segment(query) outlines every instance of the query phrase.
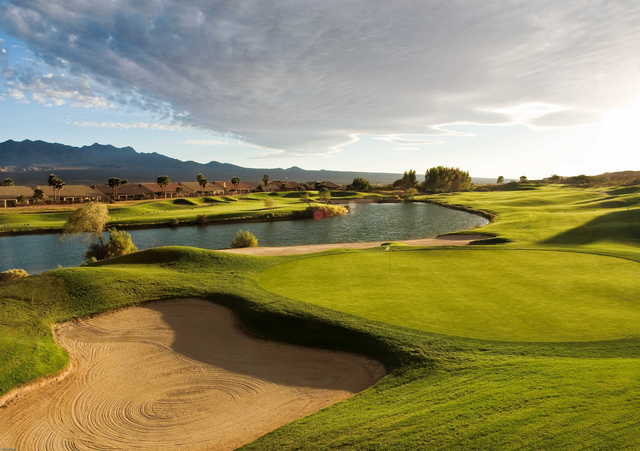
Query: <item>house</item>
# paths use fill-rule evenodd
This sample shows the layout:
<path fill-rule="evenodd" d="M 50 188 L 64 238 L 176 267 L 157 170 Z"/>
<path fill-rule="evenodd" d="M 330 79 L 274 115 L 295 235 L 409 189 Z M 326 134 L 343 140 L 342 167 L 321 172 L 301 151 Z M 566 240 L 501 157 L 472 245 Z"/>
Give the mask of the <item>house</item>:
<path fill-rule="evenodd" d="M 107 200 L 108 196 L 106 196 L 101 192 L 89 186 L 83 185 L 64 185 L 61 190 L 54 190 L 53 187 L 46 185 L 39 185 L 35 188 L 43 191 L 45 199 L 48 203 L 76 203 Z"/>
<path fill-rule="evenodd" d="M 190 197 L 196 195 L 195 191 L 189 188 L 180 182 L 172 182 L 163 187 L 156 183 L 140 183 L 144 188 L 150 190 L 153 194 L 155 198 L 167 198 L 186 197 Z"/>
<path fill-rule="evenodd" d="M 281 191 L 304 191 L 305 187 L 301 184 L 297 182 L 293 181 L 285 181 L 275 180 L 269 182 L 266 188 L 266 191 L 276 192 Z"/>
<path fill-rule="evenodd" d="M 257 186 L 255 184 L 247 182 L 242 182 L 242 180 L 239 184 L 235 185 L 229 184 L 234 192 L 238 194 L 243 194 L 250 193 L 256 190 Z"/>
<path fill-rule="evenodd" d="M 201 196 L 212 196 L 221 195 L 225 194 L 225 187 L 219 185 L 214 182 L 207 182 L 204 188 L 197 182 L 193 181 L 194 182 L 180 182 L 183 186 L 192 192 L 196 195 Z"/>
<path fill-rule="evenodd" d="M 148 188 L 139 183 L 126 183 L 128 184 L 118 185 L 115 197 L 114 199 L 114 191 L 108 184 L 103 184 L 95 185 L 95 189 L 99 191 L 107 198 L 111 198 L 111 200 L 133 200 L 154 199 L 154 192 Z"/>
<path fill-rule="evenodd" d="M 330 190 L 337 190 L 341 188 L 341 186 L 337 184 L 330 181 L 322 181 L 320 182 L 316 182 L 316 185 L 317 189 L 324 188 Z"/>
<path fill-rule="evenodd" d="M 25 186 L 0 186 L 0 206 L 4 207 L 4 208 L 17 206 L 22 203 L 29 204 L 32 200 L 34 190 L 32 188 Z"/>

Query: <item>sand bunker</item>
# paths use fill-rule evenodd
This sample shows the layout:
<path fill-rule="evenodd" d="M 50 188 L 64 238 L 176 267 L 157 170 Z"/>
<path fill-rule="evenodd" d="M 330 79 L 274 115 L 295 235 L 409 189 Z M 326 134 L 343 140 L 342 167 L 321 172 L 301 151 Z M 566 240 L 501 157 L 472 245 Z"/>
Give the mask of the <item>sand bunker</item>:
<path fill-rule="evenodd" d="M 230 310 L 202 300 L 190 299 L 149 304 L 130 308 L 89 319 L 60 325 L 56 332 L 58 340 L 70 353 L 72 366 L 66 377 L 24 393 L 0 411 L 0 446 L 21 450 L 124 449 L 233 449 L 285 424 L 349 397 L 371 385 L 385 373 L 380 363 L 355 355 L 307 348 L 254 339 L 241 330 Z"/>
<path fill-rule="evenodd" d="M 221 250 L 225 252 L 248 255 L 267 256 L 299 255 L 337 249 L 366 249 L 380 246 L 386 241 L 376 241 L 372 242 L 354 242 L 304 245 L 242 248 L 227 249 Z M 445 235 L 434 238 L 429 238 L 393 241 L 413 246 L 464 246 L 469 244 L 475 240 L 485 239 L 489 236 L 480 234 L 458 234 L 454 235 Z"/>

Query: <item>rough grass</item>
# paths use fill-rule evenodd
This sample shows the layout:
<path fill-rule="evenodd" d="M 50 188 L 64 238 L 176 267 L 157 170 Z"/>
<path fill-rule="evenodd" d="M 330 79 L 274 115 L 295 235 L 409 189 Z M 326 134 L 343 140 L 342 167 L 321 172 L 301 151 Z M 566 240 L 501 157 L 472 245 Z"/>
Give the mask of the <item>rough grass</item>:
<path fill-rule="evenodd" d="M 205 215 L 209 222 L 252 219 L 271 219 L 275 217 L 291 217 L 305 210 L 308 204 L 297 197 L 291 197 L 286 193 L 254 193 L 249 196 L 233 196 L 173 199 L 120 203 L 109 205 L 110 225 L 120 226 L 168 224 L 172 222 L 188 223 L 197 221 L 198 216 Z M 31 208 L 14 208 L 0 209 L 0 232 L 19 232 L 61 229 L 69 215 L 79 205 L 75 206 L 37 209 Z M 272 206 L 265 208 L 263 201 L 268 198 L 274 201 Z M 359 197 L 359 193 L 348 193 L 353 197 Z M 317 197 L 318 192 L 310 192 L 313 198 Z"/>
<path fill-rule="evenodd" d="M 288 425 L 246 446 L 250 449 L 637 449 L 640 445 L 640 393 L 637 388 L 640 365 L 637 269 L 640 259 L 631 219 L 638 209 L 633 205 L 622 218 L 606 219 L 610 215 L 628 210 L 602 205 L 616 200 L 631 204 L 638 191 L 613 193 L 602 190 L 545 187 L 526 191 L 456 194 L 437 198 L 497 212 L 499 217 L 484 230 L 515 240 L 511 244 L 457 249 L 418 250 L 391 246 L 393 250 L 337 251 L 309 257 L 249 257 L 181 247 L 169 247 L 147 250 L 90 267 L 61 269 L 0 285 L 0 394 L 16 385 L 64 368 L 68 356 L 51 340 L 50 327 L 53 323 L 141 302 L 183 296 L 202 296 L 235 309 L 247 327 L 261 336 L 293 343 L 364 353 L 383 362 L 390 373 L 375 386 L 353 398 Z"/>

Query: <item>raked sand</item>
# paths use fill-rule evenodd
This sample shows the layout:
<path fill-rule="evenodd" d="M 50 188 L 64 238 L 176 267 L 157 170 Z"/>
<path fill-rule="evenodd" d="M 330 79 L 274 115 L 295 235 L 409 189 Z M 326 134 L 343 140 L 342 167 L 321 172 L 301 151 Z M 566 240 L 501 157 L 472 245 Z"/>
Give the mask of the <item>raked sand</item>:
<path fill-rule="evenodd" d="M 228 249 L 221 250 L 225 252 L 248 255 L 265 256 L 273 256 L 296 255 L 327 251 L 337 249 L 364 249 L 378 247 L 385 243 L 385 241 L 376 241 L 372 242 L 353 242 L 322 244 L 265 247 L 255 247 Z M 489 236 L 481 234 L 456 234 L 452 235 L 443 235 L 439 237 L 407 240 L 394 241 L 394 242 L 414 246 L 465 246 L 476 240 L 486 239 Z"/>
<path fill-rule="evenodd" d="M 63 378 L 53 379 L 30 390 L 20 389 L 13 400 L 0 410 L 0 447 L 21 450 L 54 450 L 161 449 L 212 450 L 233 449 L 285 424 L 349 397 L 373 384 L 385 374 L 382 365 L 363 356 L 308 348 L 261 340 L 249 336 L 240 328 L 232 312 L 225 308 L 197 298 L 147 304 L 60 325 L 56 328 L 57 341 L 70 353 L 71 365 Z"/>

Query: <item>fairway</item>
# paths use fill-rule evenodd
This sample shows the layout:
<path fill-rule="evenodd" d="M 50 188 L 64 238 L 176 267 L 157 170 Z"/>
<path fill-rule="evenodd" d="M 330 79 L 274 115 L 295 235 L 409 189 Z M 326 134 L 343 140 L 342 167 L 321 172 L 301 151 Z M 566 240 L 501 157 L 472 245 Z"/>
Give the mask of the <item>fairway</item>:
<path fill-rule="evenodd" d="M 542 342 L 607 340 L 637 337 L 640 320 L 640 266 L 637 262 L 616 258 L 583 253 L 535 250 L 483 250 L 408 250 L 352 252 L 295 259 L 269 268 L 257 276 L 260 285 L 273 293 L 373 320 L 434 333 L 489 340 Z"/>

